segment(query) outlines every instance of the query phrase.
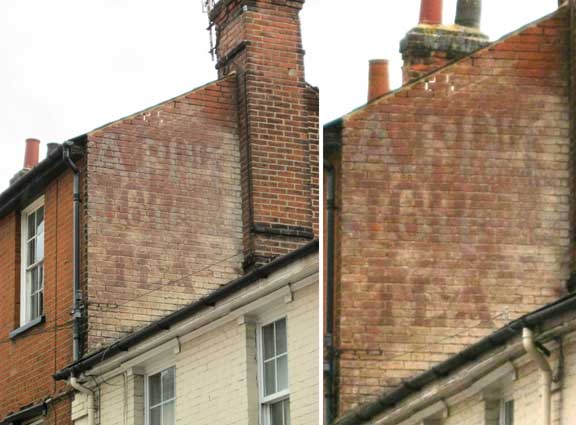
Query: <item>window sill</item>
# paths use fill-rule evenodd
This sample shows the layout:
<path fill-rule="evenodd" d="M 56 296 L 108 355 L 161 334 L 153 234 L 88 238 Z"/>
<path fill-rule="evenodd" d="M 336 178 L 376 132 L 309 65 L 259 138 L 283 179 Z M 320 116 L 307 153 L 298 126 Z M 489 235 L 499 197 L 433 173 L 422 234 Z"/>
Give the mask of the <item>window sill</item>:
<path fill-rule="evenodd" d="M 9 337 L 10 339 L 14 339 L 25 333 L 32 328 L 45 322 L 45 316 L 43 315 L 37 318 L 30 321 L 24 325 L 10 332 Z"/>

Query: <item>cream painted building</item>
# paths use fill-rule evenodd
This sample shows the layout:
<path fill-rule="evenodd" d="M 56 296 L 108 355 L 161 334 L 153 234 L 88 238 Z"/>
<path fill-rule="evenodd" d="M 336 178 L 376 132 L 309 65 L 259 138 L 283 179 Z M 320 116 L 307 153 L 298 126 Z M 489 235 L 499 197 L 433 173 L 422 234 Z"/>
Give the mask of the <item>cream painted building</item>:
<path fill-rule="evenodd" d="M 88 357 L 57 374 L 58 379 L 67 379 L 76 390 L 72 411 L 74 425 L 171 425 L 175 424 L 310 425 L 319 423 L 319 316 L 318 245 L 316 241 L 224 286 L 209 296 Z"/>
<path fill-rule="evenodd" d="M 338 420 L 336 425 L 559 425 L 572 425 L 576 423 L 576 293 L 510 323 L 510 324 L 428 371 L 408 381 L 401 387 L 390 393 L 384 394 L 377 400 L 361 407 Z"/>

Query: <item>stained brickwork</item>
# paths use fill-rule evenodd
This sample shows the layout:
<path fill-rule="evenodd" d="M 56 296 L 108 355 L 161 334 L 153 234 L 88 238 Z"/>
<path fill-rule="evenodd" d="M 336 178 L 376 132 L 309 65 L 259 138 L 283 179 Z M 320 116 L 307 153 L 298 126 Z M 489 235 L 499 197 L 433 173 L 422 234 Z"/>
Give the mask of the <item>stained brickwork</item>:
<path fill-rule="evenodd" d="M 45 283 L 44 302 L 45 322 L 12 339 L 8 338 L 10 332 L 19 327 L 20 281 L 20 212 L 14 212 L 0 219 L 0 295 L 0 418 L 20 410 L 22 406 L 38 404 L 47 398 L 56 398 L 66 391 L 66 384 L 53 382 L 52 374 L 72 361 L 72 338 L 70 316 L 72 305 L 72 268 L 71 264 L 72 242 L 72 173 L 66 172 L 50 184 L 45 191 Z M 50 406 L 48 424 L 56 423 L 54 418 L 60 417 L 59 424 L 63 425 L 69 423 L 70 400 L 65 396 L 54 406 Z"/>
<path fill-rule="evenodd" d="M 205 295 L 241 273 L 242 242 L 239 150 L 236 123 L 235 75 L 226 78 L 144 112 L 120 121 L 90 134 L 87 149 L 87 184 L 86 217 L 87 228 L 88 346 L 91 350 Z"/>
<path fill-rule="evenodd" d="M 220 60 L 218 66 L 221 77 L 235 70 L 238 74 L 240 136 L 243 166 L 242 171 L 246 268 L 268 261 L 276 256 L 288 253 L 313 238 L 317 231 L 317 202 L 313 201 L 318 193 L 318 169 L 316 165 L 318 161 L 318 93 L 305 83 L 302 45 L 298 14 L 304 2 L 300 0 L 261 0 L 257 1 L 235 0 L 221 0 L 211 14 L 218 36 L 217 53 Z"/>
<path fill-rule="evenodd" d="M 569 163 L 568 34 L 568 13 L 565 7 L 553 15 L 436 73 L 430 81 L 422 80 L 382 98 L 343 118 L 341 212 L 341 277 L 338 290 L 339 409 L 342 413 L 401 383 L 403 379 L 427 369 L 506 322 L 556 299 L 564 290 L 564 283 L 569 274 Z"/>

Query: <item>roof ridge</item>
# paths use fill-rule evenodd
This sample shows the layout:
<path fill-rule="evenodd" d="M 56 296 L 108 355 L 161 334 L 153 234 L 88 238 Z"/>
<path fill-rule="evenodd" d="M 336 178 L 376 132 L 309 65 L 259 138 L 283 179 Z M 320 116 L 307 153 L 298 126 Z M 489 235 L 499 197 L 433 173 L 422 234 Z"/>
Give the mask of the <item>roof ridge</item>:
<path fill-rule="evenodd" d="M 554 11 L 544 16 L 530 22 L 504 35 L 498 39 L 493 41 L 489 44 L 462 57 L 446 64 L 398 88 L 372 100 L 325 124 L 324 127 L 329 127 L 341 121 L 345 121 L 357 114 L 363 112 L 368 106 L 382 102 L 395 96 L 411 89 L 415 86 L 431 76 L 436 75 L 457 65 L 464 61 L 469 60 L 474 56 L 489 50 L 526 30 L 568 10 L 570 4 L 564 3 Z"/>

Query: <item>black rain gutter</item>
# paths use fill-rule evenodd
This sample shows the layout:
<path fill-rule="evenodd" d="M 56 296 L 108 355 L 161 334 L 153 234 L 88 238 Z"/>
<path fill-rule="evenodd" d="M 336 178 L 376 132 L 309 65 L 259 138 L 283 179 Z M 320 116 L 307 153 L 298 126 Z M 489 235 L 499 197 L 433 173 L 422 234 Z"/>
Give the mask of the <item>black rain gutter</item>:
<path fill-rule="evenodd" d="M 572 294 L 553 303 L 513 321 L 509 324 L 474 344 L 452 357 L 423 373 L 405 382 L 401 386 L 389 393 L 383 395 L 375 401 L 367 404 L 336 420 L 335 425 L 361 425 L 395 406 L 409 396 L 421 390 L 426 386 L 431 384 L 438 379 L 445 377 L 466 364 L 475 360 L 489 351 L 503 345 L 515 337 L 520 336 L 524 327 L 533 329 L 547 320 L 576 309 L 576 294 Z"/>
<path fill-rule="evenodd" d="M 81 336 L 82 314 L 82 297 L 80 285 L 80 225 L 79 221 L 80 215 L 80 171 L 74 162 L 71 158 L 72 141 L 68 141 L 63 144 L 63 159 L 68 167 L 73 173 L 73 268 L 73 309 L 72 313 L 73 317 L 73 359 L 76 363 L 81 357 Z"/>
<path fill-rule="evenodd" d="M 169 329 L 180 322 L 189 318 L 233 294 L 247 287 L 253 283 L 294 262 L 318 251 L 319 243 L 317 239 L 300 248 L 269 263 L 243 276 L 232 281 L 208 295 L 184 308 L 173 313 L 133 333 L 73 364 L 57 372 L 52 376 L 56 380 L 63 380 L 73 376 L 77 376 L 81 373 L 88 370 L 107 359 L 126 351 L 145 340 Z"/>
<path fill-rule="evenodd" d="M 36 418 L 40 416 L 46 416 L 48 408 L 46 401 L 35 405 L 30 406 L 8 416 L 4 418 L 0 424 L 3 425 L 19 425 L 28 420 Z"/>
<path fill-rule="evenodd" d="M 326 239 L 326 332 L 324 344 L 327 356 L 327 364 L 325 365 L 326 379 L 325 401 L 326 423 L 331 425 L 334 414 L 334 402 L 335 361 L 334 338 L 334 235 L 335 229 L 334 225 L 335 203 L 335 171 L 333 165 L 326 159 L 324 159 L 324 168 L 327 178 L 326 193 L 327 208 Z"/>

